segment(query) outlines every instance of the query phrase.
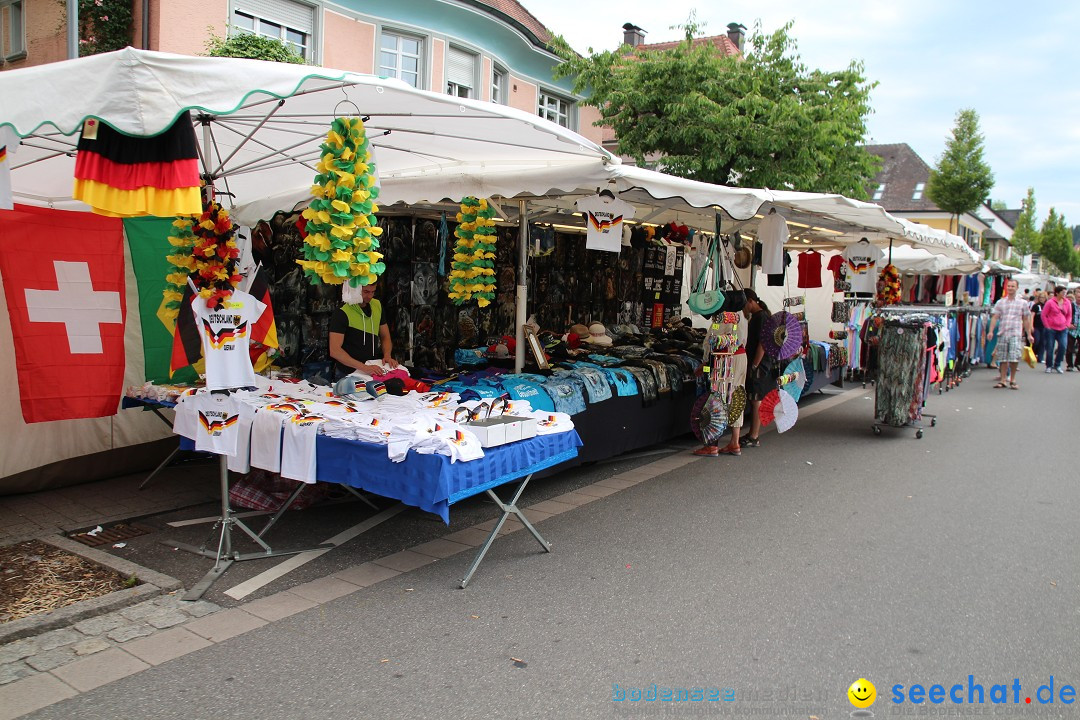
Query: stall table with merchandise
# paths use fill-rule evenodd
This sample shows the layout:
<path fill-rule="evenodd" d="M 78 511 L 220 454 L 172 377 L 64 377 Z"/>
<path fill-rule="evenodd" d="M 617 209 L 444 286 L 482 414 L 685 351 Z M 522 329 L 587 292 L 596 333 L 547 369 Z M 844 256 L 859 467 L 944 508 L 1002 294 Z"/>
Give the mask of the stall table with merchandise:
<path fill-rule="evenodd" d="M 503 511 L 461 582 L 462 589 L 467 586 L 508 518 L 515 516 L 548 553 L 552 545 L 543 538 L 518 507 L 518 502 L 534 474 L 574 459 L 583 443 L 575 429 L 564 432 L 548 434 L 485 449 L 483 458 L 453 462 L 445 455 L 410 452 L 402 462 L 394 462 L 388 457 L 386 445 L 318 434 L 315 445 L 316 481 L 342 485 L 363 499 L 356 491 L 363 490 L 436 514 L 449 524 L 449 506 L 485 492 Z M 228 501 L 227 472 L 222 455 L 222 516 L 218 524 L 237 526 L 263 547 L 264 551 L 243 555 L 231 551 L 231 541 L 222 542 L 228 547 L 223 556 L 220 546 L 216 553 L 206 548 L 184 548 L 217 560 L 215 567 L 204 581 L 190 591 L 200 595 L 236 560 L 260 558 L 300 551 L 275 551 L 261 538 L 307 486 L 302 482 L 257 534 L 236 519 Z M 156 411 L 176 404 L 165 400 L 129 398 L 124 399 L 124 407 L 140 407 Z M 510 499 L 505 501 L 496 494 L 496 488 L 516 482 Z M 193 440 L 182 436 L 181 449 L 195 450 Z"/>

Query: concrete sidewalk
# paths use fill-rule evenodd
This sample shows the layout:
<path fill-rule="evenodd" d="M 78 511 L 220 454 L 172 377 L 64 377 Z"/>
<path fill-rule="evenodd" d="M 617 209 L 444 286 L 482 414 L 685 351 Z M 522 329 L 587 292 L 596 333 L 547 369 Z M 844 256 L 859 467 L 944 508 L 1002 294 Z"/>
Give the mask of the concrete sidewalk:
<path fill-rule="evenodd" d="M 10 545 L 25 540 L 72 532 L 219 500 L 217 466 L 213 461 L 190 460 L 164 468 L 142 491 L 138 488 L 149 472 L 20 495 L 0 496 L 0 546 Z"/>

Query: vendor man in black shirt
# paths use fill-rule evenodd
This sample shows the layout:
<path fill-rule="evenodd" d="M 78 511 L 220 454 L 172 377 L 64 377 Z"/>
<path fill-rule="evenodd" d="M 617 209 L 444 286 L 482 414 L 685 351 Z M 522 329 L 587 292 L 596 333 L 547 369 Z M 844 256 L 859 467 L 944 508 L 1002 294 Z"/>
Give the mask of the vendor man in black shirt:
<path fill-rule="evenodd" d="M 385 371 L 378 364 L 367 364 L 379 360 L 390 368 L 398 367 L 398 363 L 392 357 L 392 343 L 388 326 L 384 320 L 381 302 L 374 298 L 377 286 L 373 283 L 359 288 L 360 303 L 346 303 L 330 318 L 328 335 L 330 356 L 339 363 L 339 370 L 346 374 L 358 370 L 369 375 L 379 375 Z M 346 288 L 344 295 L 348 301 L 350 292 L 355 295 L 355 288 Z"/>

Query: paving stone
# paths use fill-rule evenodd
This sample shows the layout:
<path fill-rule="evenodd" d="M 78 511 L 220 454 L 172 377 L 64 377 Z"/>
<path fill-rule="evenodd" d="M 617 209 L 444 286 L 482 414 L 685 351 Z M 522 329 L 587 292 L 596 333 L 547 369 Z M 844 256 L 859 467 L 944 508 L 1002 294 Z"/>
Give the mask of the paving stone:
<path fill-rule="evenodd" d="M 42 651 L 47 651 L 77 642 L 85 638 L 84 636 L 73 628 L 64 628 L 44 633 L 36 638 L 38 647 Z"/>
<path fill-rule="evenodd" d="M 0 665 L 0 685 L 4 685 L 29 676 L 36 674 L 36 671 L 30 668 L 28 664 L 21 661 Z"/>
<path fill-rule="evenodd" d="M 468 545 L 474 547 L 482 545 L 486 540 L 489 533 L 474 527 L 468 528 L 445 535 L 443 539 Z"/>
<path fill-rule="evenodd" d="M 340 571 L 330 577 L 336 577 L 360 587 L 367 587 L 400 574 L 400 571 L 370 562 L 368 562 Z"/>
<path fill-rule="evenodd" d="M 618 492 L 618 489 L 607 487 L 601 487 L 594 484 L 576 489 L 573 493 L 590 496 L 596 499 L 602 498 Z"/>
<path fill-rule="evenodd" d="M 471 549 L 472 546 L 441 538 L 415 546 L 411 550 L 415 552 L 437 558 L 447 558 L 463 551 Z"/>
<path fill-rule="evenodd" d="M 131 621 L 144 621 L 162 610 L 154 601 L 147 601 L 132 606 L 120 611 L 121 615 Z"/>
<path fill-rule="evenodd" d="M 237 608 L 232 608 L 189 622 L 184 628 L 214 642 L 219 642 L 265 625 L 266 621 Z"/>
<path fill-rule="evenodd" d="M 146 618 L 146 622 L 153 627 L 159 629 L 164 629 L 185 623 L 189 620 L 189 616 L 178 610 L 173 610 L 161 609 L 162 611 Z"/>
<path fill-rule="evenodd" d="M 141 623 L 137 623 L 123 626 L 107 633 L 107 637 L 112 640 L 119 643 L 123 643 L 140 637 L 144 637 L 153 633 L 155 630 L 148 625 Z"/>
<path fill-rule="evenodd" d="M 74 628 L 85 635 L 93 637 L 101 635 L 129 623 L 128 620 L 118 613 L 110 613 L 103 615 L 87 619 L 74 624 Z"/>
<path fill-rule="evenodd" d="M 569 504 L 558 502 L 551 500 L 546 500 L 530 506 L 530 509 L 551 514 L 559 514 L 574 509 L 575 506 Z"/>
<path fill-rule="evenodd" d="M 151 666 L 118 648 L 112 648 L 99 654 L 68 664 L 53 671 L 54 675 L 78 690 L 84 692 L 136 673 Z"/>
<path fill-rule="evenodd" d="M 170 609 L 178 609 L 189 603 L 182 600 L 182 596 L 178 593 L 172 593 L 161 596 L 152 602 L 159 607 L 162 607 Z"/>
<path fill-rule="evenodd" d="M 631 487 L 641 481 L 640 480 L 622 479 L 618 477 L 613 477 L 598 481 L 594 484 L 601 486 L 610 487 L 619 490 L 625 489 Z"/>
<path fill-rule="evenodd" d="M 111 643 L 103 637 L 93 637 L 74 644 L 72 648 L 77 656 L 84 656 L 94 654 L 112 647 Z"/>
<path fill-rule="evenodd" d="M 14 641 L 10 643 L 0 646 L 0 664 L 5 664 L 17 661 L 34 654 L 40 650 L 34 638 L 27 638 Z"/>
<path fill-rule="evenodd" d="M 314 607 L 318 604 L 310 599 L 304 598 L 287 591 L 284 591 L 246 603 L 243 607 L 244 611 L 263 619 L 272 622 Z"/>
<path fill-rule="evenodd" d="M 157 665 L 189 653 L 213 645 L 210 641 L 183 628 L 173 628 L 149 637 L 133 641 L 124 647 L 126 651 L 138 658 L 152 665 Z"/>
<path fill-rule="evenodd" d="M 30 657 L 26 658 L 26 663 L 31 667 L 41 672 L 45 672 L 67 664 L 76 659 L 75 651 L 72 646 L 65 646 L 41 652 Z"/>
<path fill-rule="evenodd" d="M 555 497 L 550 499 L 555 501 L 576 506 L 580 506 L 599 499 L 595 496 L 572 491 Z"/>
<path fill-rule="evenodd" d="M 76 695 L 77 691 L 53 675 L 46 673 L 40 673 L 0 687 L 0 720 L 10 720 Z"/>
<path fill-rule="evenodd" d="M 200 618 L 221 610 L 221 606 L 205 600 L 199 600 L 194 602 L 184 602 L 178 607 L 187 615 L 194 618 Z"/>
<path fill-rule="evenodd" d="M 324 603 L 356 591 L 360 587 L 337 577 L 328 576 L 290 588 L 289 592 L 317 603 Z"/>
<path fill-rule="evenodd" d="M 406 572 L 417 568 L 435 561 L 435 558 L 406 550 L 372 561 L 378 564 L 402 572 Z"/>

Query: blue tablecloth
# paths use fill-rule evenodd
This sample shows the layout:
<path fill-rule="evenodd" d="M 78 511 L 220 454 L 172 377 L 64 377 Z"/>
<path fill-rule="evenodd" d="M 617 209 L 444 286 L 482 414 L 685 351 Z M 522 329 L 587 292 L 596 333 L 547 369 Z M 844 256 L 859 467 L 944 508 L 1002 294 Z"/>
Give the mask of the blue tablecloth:
<path fill-rule="evenodd" d="M 557 465 L 576 456 L 582 442 L 576 431 L 571 432 L 547 435 L 486 449 L 483 459 L 452 463 L 449 457 L 437 454 L 427 455 L 410 452 L 404 462 L 394 463 L 388 458 L 385 446 L 319 435 L 316 442 L 317 480 L 345 484 L 405 503 L 436 514 L 449 524 L 449 505 L 537 471 Z"/>

